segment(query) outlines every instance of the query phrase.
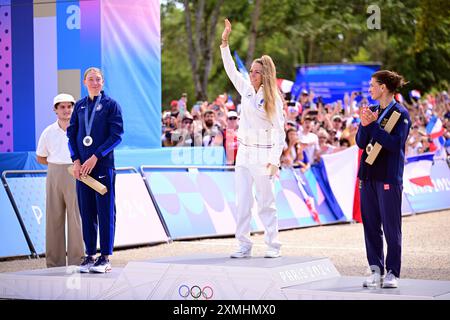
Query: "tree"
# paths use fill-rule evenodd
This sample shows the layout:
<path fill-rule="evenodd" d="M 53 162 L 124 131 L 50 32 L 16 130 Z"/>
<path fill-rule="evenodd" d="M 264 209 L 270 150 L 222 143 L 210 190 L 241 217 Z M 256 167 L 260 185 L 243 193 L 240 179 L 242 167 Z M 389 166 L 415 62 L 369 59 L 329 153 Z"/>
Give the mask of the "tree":
<path fill-rule="evenodd" d="M 450 17 L 449 19 L 450 6 L 449 2 L 445 0 L 422 0 L 419 4 L 419 11 L 417 25 L 417 30 L 415 34 L 414 49 L 414 54 L 416 63 L 418 70 L 417 77 L 418 83 L 421 88 L 429 88 L 429 83 L 433 83 L 438 85 L 442 84 L 448 87 L 448 83 L 450 71 Z"/>
<path fill-rule="evenodd" d="M 253 59 L 254 55 L 257 36 L 257 29 L 259 18 L 260 11 L 261 7 L 261 0 L 255 0 L 255 4 L 253 10 L 250 29 L 249 40 L 247 55 L 246 61 L 246 65 L 247 69 L 250 69 L 250 65 Z"/>
<path fill-rule="evenodd" d="M 191 0 L 166 0 L 162 12 L 162 25 L 163 101 L 166 103 L 182 92 L 205 99 L 226 91 L 231 92 L 235 99 L 235 92 L 223 69 L 219 47 L 223 18 L 228 17 L 234 26 L 229 48 L 237 51 L 241 57 L 246 57 L 246 64 L 251 63 L 254 58 L 266 53 L 272 57 L 276 65 L 278 78 L 295 79 L 296 65 L 307 63 L 382 62 L 382 68 L 395 70 L 404 76 L 410 83 L 404 90 L 418 89 L 424 92 L 434 87 L 445 86 L 450 82 L 450 19 L 448 15 L 450 2 L 446 0 L 389 0 L 380 2 L 381 16 L 381 30 L 370 30 L 367 26 L 367 7 L 372 2 L 365 0 L 256 0 Z"/>
<path fill-rule="evenodd" d="M 213 51 L 213 45 L 215 42 L 217 25 L 221 7 L 222 7 L 224 0 L 210 1 L 203 0 L 193 1 L 184 0 L 184 6 L 185 24 L 187 36 L 188 51 L 195 91 L 196 100 L 207 100 L 207 90 L 209 75 L 212 67 Z M 194 21 L 191 16 L 191 10 L 196 14 Z M 193 21 L 196 29 L 192 30 Z"/>

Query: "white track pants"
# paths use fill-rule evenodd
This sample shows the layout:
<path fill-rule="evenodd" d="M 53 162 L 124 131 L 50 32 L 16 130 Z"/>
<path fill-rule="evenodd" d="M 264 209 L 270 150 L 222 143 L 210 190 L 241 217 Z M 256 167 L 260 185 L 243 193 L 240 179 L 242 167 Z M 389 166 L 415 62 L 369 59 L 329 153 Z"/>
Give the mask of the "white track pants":
<path fill-rule="evenodd" d="M 252 193 L 253 184 L 255 184 L 258 213 L 265 229 L 265 242 L 268 247 L 272 249 L 278 249 L 282 246 L 278 239 L 278 224 L 277 213 L 275 204 L 274 181 L 269 175 L 265 174 L 265 166 L 255 164 L 250 166 L 237 166 L 235 170 L 236 178 L 237 208 L 237 217 L 236 238 L 238 241 L 241 249 L 249 249 L 253 246 L 250 237 L 251 210 L 253 205 L 253 191 Z"/>

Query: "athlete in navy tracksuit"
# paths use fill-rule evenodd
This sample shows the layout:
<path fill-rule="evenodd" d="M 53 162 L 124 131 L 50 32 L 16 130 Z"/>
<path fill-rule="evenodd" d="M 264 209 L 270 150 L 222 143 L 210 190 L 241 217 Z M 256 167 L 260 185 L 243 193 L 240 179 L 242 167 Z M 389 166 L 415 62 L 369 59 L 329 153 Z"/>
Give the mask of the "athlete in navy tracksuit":
<path fill-rule="evenodd" d="M 114 157 L 113 149 L 120 143 L 123 132 L 123 121 L 119 104 L 108 96 L 102 91 L 103 85 L 103 76 L 100 70 L 96 68 L 89 68 L 85 73 L 84 82 L 90 94 L 76 103 L 67 132 L 72 159 L 74 163 L 74 173 L 77 178 L 82 177 L 88 174 L 106 186 L 108 190 L 107 194 L 101 195 L 82 182 L 77 181 L 77 194 L 82 224 L 82 228 L 86 251 L 86 256 L 80 267 L 80 272 L 99 272 L 103 273 L 111 271 L 109 256 L 113 251 L 115 228 L 115 180 Z M 97 227 L 99 230 L 101 255 L 94 262 L 94 257 L 97 251 Z"/>
<path fill-rule="evenodd" d="M 407 110 L 393 99 L 394 94 L 397 89 L 404 84 L 403 78 L 394 72 L 383 70 L 373 74 L 371 79 L 369 92 L 373 100 L 378 100 L 380 104 L 375 107 L 363 107 L 360 111 L 361 123 L 356 136 L 356 143 L 364 151 L 362 155 L 358 175 L 360 181 L 360 199 L 367 258 L 373 272 L 371 276 L 364 281 L 363 287 L 373 287 L 382 281 L 382 288 L 396 288 L 400 277 L 402 236 L 401 229 L 401 217 L 402 183 L 405 155 L 405 143 L 410 130 L 411 121 Z M 372 166 L 366 163 L 368 144 L 374 145 L 377 142 L 383 147 Z M 383 128 L 393 111 L 398 111 L 402 115 L 389 135 Z M 385 264 L 383 248 L 383 230 L 387 244 L 387 255 Z M 386 268 L 387 273 L 383 280 Z"/>

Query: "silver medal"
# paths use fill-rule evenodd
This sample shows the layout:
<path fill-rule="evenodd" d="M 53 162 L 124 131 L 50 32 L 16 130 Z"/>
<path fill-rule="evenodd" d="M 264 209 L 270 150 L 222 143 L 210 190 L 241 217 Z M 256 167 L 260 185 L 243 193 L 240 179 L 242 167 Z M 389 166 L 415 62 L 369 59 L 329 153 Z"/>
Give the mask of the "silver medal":
<path fill-rule="evenodd" d="M 100 101 L 102 97 L 102 93 L 101 95 L 100 93 L 94 105 L 92 113 L 89 119 L 88 114 L 88 105 L 86 102 L 84 118 L 85 118 L 85 123 L 86 135 L 83 139 L 83 145 L 87 147 L 91 146 L 93 143 L 93 139 L 90 135 L 96 111 L 101 109 L 101 105 L 99 105 Z"/>
<path fill-rule="evenodd" d="M 83 142 L 84 146 L 86 146 L 87 147 L 92 145 L 93 141 L 92 137 L 90 136 L 86 136 L 83 138 Z"/>

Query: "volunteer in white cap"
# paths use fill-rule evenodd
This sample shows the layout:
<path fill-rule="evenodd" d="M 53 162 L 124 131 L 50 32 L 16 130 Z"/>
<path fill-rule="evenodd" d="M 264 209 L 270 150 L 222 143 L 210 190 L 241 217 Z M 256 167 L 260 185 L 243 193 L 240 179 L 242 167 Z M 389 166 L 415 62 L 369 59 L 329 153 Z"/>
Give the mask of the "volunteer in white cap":
<path fill-rule="evenodd" d="M 246 80 L 237 70 L 232 58 L 228 44 L 228 40 L 231 29 L 231 23 L 225 18 L 225 27 L 222 34 L 221 53 L 225 70 L 229 78 L 241 96 L 241 110 L 238 134 L 239 146 L 236 159 L 237 226 L 236 231 L 236 237 L 239 243 L 239 249 L 230 256 L 234 258 L 246 258 L 251 256 L 252 243 L 250 236 L 251 211 L 253 204 L 253 186 L 255 186 L 258 209 L 258 214 L 265 228 L 265 242 L 267 246 L 265 257 L 270 258 L 279 258 L 281 244 L 278 240 L 278 224 L 277 211 L 275 203 L 274 178 L 278 171 L 285 138 L 282 96 L 277 88 L 276 73 L 276 68 L 270 56 L 264 55 L 260 58 L 253 61 L 250 72 L 250 81 Z"/>
<path fill-rule="evenodd" d="M 38 162 L 48 166 L 46 185 L 46 261 L 47 267 L 54 267 L 70 265 L 79 265 L 84 255 L 84 248 L 81 229 L 81 221 L 78 206 L 75 187 L 75 179 L 68 174 L 67 167 L 72 164 L 68 144 L 68 139 L 66 132 L 73 110 L 75 99 L 69 94 L 61 93 L 54 97 L 53 103 L 53 107 L 57 117 L 57 121 L 47 127 L 40 136 L 36 153 Z M 67 222 L 67 254 L 66 251 L 66 220 Z"/>

